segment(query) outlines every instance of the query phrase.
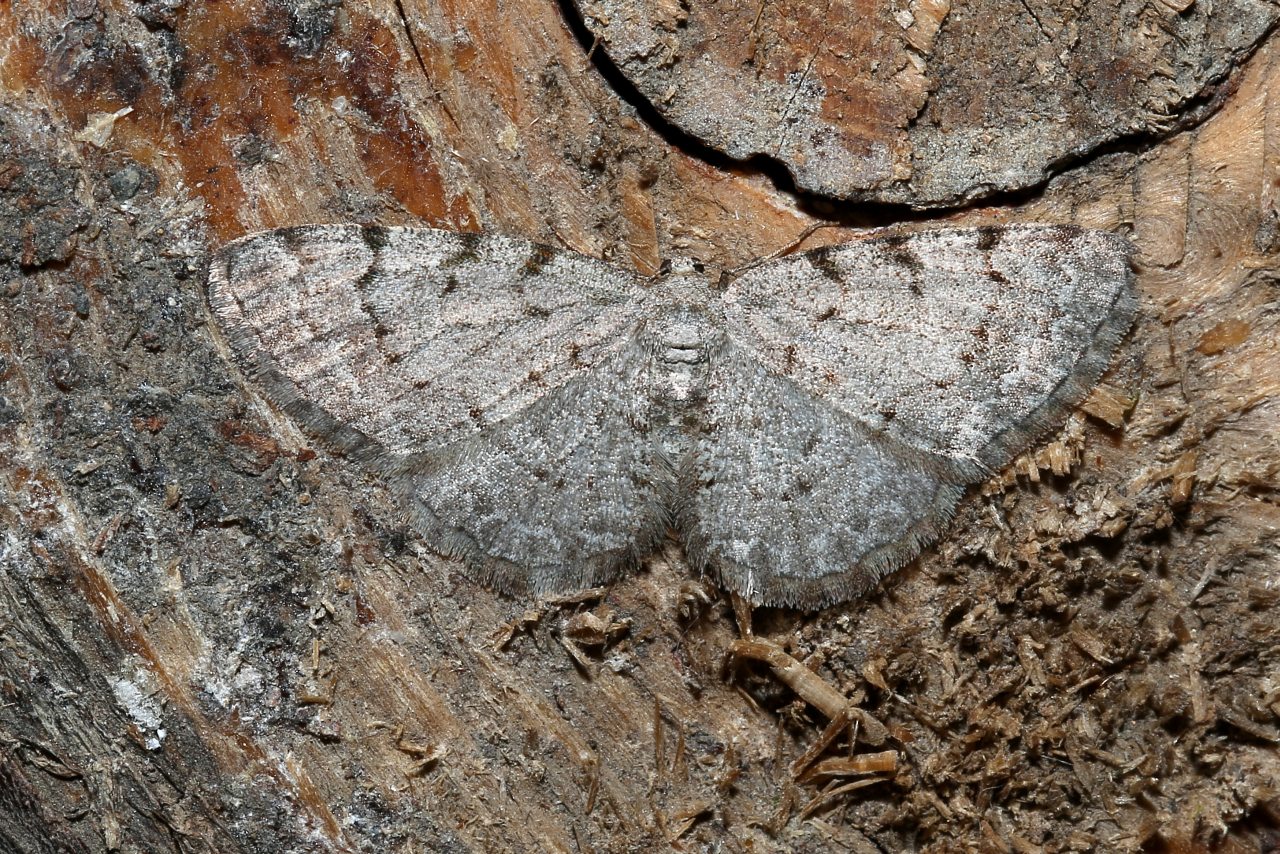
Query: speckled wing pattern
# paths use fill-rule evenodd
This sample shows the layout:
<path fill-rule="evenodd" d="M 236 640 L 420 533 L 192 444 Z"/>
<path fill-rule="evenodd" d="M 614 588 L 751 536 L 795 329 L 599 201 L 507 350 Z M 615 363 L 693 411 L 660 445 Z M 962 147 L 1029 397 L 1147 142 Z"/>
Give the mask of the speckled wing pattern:
<path fill-rule="evenodd" d="M 621 349 L 637 317 L 642 280 L 596 260 L 511 238 L 433 230 L 343 224 L 279 229 L 232 242 L 218 252 L 210 272 L 212 306 L 217 319 L 274 399 L 327 438 L 348 428 L 392 454 L 420 453 L 447 446 L 517 413 Z M 311 424 L 327 414 L 337 423 Z"/>
<path fill-rule="evenodd" d="M 646 280 L 584 256 L 515 239 L 420 229 L 335 225 L 299 227 L 252 235 L 221 248 L 210 265 L 210 304 L 240 363 L 275 403 L 332 447 L 372 466 L 398 490 L 416 527 L 440 550 L 461 557 L 478 579 L 507 591 L 546 594 L 609 581 L 644 557 L 674 526 L 694 564 L 752 602 L 813 608 L 856 597 L 939 535 L 967 484 L 1004 463 L 1067 413 L 1098 379 L 1134 316 L 1126 241 L 1103 232 L 1051 225 L 928 232 L 862 241 L 762 263 L 718 291 L 689 271 Z"/>
<path fill-rule="evenodd" d="M 731 346 L 715 367 L 707 399 L 707 430 L 699 441 L 681 493 L 681 527 L 694 564 L 709 567 L 723 585 L 753 601 L 811 607 L 853 598 L 867 590 L 886 572 L 910 559 L 939 533 L 971 477 L 959 467 L 928 452 L 886 436 L 802 390 L 793 381 L 767 371 L 743 349 Z"/>
<path fill-rule="evenodd" d="M 872 428 L 949 459 L 974 462 L 989 469 L 1003 465 L 1050 422 L 1062 415 L 1097 381 L 1136 310 L 1129 287 L 1128 243 L 1111 233 L 1064 227 L 1012 226 L 1001 228 L 935 231 L 822 248 L 753 268 L 730 285 L 725 300 L 728 327 L 768 371 L 791 378 L 804 390 Z"/>
<path fill-rule="evenodd" d="M 210 267 L 210 299 L 214 314 L 246 368 L 278 405 L 329 444 L 373 466 L 400 490 L 415 523 L 441 549 L 462 556 L 480 579 L 508 590 L 549 591 L 593 584 L 611 578 L 632 554 L 666 529 L 654 494 L 653 451 L 630 429 L 626 399 L 614 401 L 590 379 L 626 370 L 635 357 L 628 333 L 638 319 L 643 280 L 592 259 L 509 238 L 434 230 L 333 225 L 290 228 L 249 236 L 220 249 Z"/>
<path fill-rule="evenodd" d="M 708 388 L 708 430 L 698 442 L 698 476 L 686 491 L 684 527 L 689 544 L 731 588 L 758 599 L 810 606 L 857 596 L 937 537 L 967 484 L 1002 466 L 1065 415 L 1096 383 L 1135 316 L 1127 242 L 1113 234 L 1068 227 L 1012 226 L 1004 228 L 933 231 L 829 247 L 759 265 L 730 284 L 723 296 L 727 330 L 742 352 L 720 363 Z"/>

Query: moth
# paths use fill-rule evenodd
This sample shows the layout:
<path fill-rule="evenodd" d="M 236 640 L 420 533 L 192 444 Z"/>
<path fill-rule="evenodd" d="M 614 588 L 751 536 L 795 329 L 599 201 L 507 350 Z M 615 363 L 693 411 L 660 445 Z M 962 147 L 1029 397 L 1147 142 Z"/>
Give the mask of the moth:
<path fill-rule="evenodd" d="M 728 282 L 712 282 L 689 262 L 649 279 L 582 255 L 504 236 L 346 224 L 288 227 L 228 243 L 211 260 L 208 295 L 213 315 L 243 368 L 273 402 L 326 444 L 374 470 L 403 502 L 411 522 L 435 549 L 463 560 L 475 579 L 509 593 L 550 594 L 609 582 L 644 560 L 673 529 L 694 568 L 755 604 L 816 608 L 858 597 L 941 535 L 967 485 L 990 474 L 1063 419 L 1098 380 L 1136 315 L 1127 241 L 1103 231 L 1033 225 L 933 231 L 827 247 L 761 263 Z"/>

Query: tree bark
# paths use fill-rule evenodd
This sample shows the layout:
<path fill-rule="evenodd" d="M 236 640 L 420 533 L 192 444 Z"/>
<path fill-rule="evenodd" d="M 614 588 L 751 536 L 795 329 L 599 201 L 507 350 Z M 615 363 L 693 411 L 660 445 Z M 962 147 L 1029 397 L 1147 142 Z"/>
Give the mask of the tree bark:
<path fill-rule="evenodd" d="M 1091 156 L 1032 191 L 932 218 L 788 192 L 769 164 L 735 162 L 660 123 L 602 73 L 570 6 L 524 0 L 214 3 L 69 0 L 66 4 L 0 4 L 0 850 L 19 852 L 630 851 L 1270 850 L 1280 836 L 1280 620 L 1280 276 L 1280 44 L 1274 37 L 1187 108 L 1203 121 L 1164 138 L 1143 135 Z M 1136 245 L 1141 316 L 1106 381 L 1062 429 L 967 497 L 948 535 L 868 598 L 821 612 L 743 611 L 699 584 L 673 545 L 613 587 L 550 603 L 512 600 L 479 588 L 405 526 L 390 494 L 356 465 L 319 447 L 242 381 L 211 333 L 203 281 L 208 251 L 258 227 L 345 220 L 504 232 L 594 255 L 649 275 L 678 254 L 729 270 L 777 251 L 856 239 L 867 228 L 1047 221 L 1126 231 Z M 828 713 L 854 722 L 855 742 L 826 724 Z"/>

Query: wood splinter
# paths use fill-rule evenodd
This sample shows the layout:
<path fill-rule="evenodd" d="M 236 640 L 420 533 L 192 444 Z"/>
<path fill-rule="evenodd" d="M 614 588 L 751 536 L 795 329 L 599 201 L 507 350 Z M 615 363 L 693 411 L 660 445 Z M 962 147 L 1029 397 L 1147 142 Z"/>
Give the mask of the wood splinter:
<path fill-rule="evenodd" d="M 754 636 L 733 641 L 728 652 L 731 659 L 745 658 L 763 663 L 769 667 L 774 676 L 829 719 L 828 725 L 806 752 L 794 762 L 791 769 L 794 779 L 807 781 L 821 777 L 844 776 L 859 774 L 891 774 L 896 771 L 898 753 L 892 750 L 839 760 L 828 760 L 818 764 L 809 774 L 805 773 L 847 727 L 854 726 L 851 743 L 860 738 L 870 746 L 882 746 L 888 738 L 888 731 L 884 724 L 869 713 L 849 702 L 841 692 L 808 667 L 772 642 Z"/>

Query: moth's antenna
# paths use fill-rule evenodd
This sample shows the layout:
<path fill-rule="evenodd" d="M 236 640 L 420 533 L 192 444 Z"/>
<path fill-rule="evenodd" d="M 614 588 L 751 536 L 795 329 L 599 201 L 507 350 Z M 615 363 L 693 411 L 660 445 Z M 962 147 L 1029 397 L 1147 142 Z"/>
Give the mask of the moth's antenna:
<path fill-rule="evenodd" d="M 789 243 L 766 256 L 752 260 L 738 268 L 724 271 L 723 275 L 731 278 L 736 278 L 746 271 L 754 267 L 774 260 L 780 257 L 791 253 L 818 230 L 826 228 L 846 228 L 847 226 L 837 223 L 822 222 L 810 225 L 797 237 Z"/>

